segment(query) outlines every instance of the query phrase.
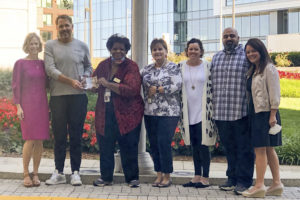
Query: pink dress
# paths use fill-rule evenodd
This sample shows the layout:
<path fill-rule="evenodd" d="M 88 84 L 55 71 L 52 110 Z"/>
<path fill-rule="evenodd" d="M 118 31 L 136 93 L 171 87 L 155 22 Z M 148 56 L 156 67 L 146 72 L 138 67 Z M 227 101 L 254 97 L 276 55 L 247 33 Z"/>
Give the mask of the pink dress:
<path fill-rule="evenodd" d="M 21 122 L 21 126 L 22 134 L 24 140 L 42 140 L 49 139 L 49 112 L 47 96 L 46 89 L 46 76 L 44 64 L 43 60 L 32 60 L 20 59 L 15 63 L 13 71 L 12 87 L 13 93 L 13 99 L 15 104 L 20 104 L 23 110 L 24 114 L 24 118 Z"/>

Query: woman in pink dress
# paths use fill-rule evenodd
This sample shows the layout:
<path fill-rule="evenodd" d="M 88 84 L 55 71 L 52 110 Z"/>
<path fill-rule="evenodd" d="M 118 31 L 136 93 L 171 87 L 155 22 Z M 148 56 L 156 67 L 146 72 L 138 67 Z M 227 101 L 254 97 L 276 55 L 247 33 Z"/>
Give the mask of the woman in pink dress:
<path fill-rule="evenodd" d="M 49 115 L 46 88 L 46 75 L 44 67 L 44 62 L 38 58 L 38 53 L 42 51 L 42 45 L 39 36 L 35 33 L 29 33 L 24 42 L 23 48 L 24 52 L 28 54 L 27 58 L 20 59 L 15 63 L 13 71 L 12 87 L 14 103 L 17 105 L 17 114 L 21 122 L 22 137 L 25 141 L 23 148 L 24 187 L 38 186 L 41 184 L 38 175 L 38 170 L 43 150 L 43 140 L 48 139 L 49 137 Z M 31 157 L 33 158 L 33 173 L 32 180 L 29 174 L 29 165 Z"/>

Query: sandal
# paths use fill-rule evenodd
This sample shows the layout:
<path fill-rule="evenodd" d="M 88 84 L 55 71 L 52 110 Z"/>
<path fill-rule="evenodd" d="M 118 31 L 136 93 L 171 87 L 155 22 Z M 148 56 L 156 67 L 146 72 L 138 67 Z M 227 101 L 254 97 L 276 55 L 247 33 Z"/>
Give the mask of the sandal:
<path fill-rule="evenodd" d="M 33 185 L 33 183 L 29 175 L 29 173 L 24 173 L 24 177 L 23 184 L 25 187 L 32 187 Z"/>
<path fill-rule="evenodd" d="M 162 182 L 154 182 L 152 185 L 152 187 L 159 187 L 159 184 Z"/>
<path fill-rule="evenodd" d="M 37 174 L 33 173 L 32 172 L 33 176 L 32 181 L 33 182 L 33 186 L 37 187 L 40 186 L 41 183 Z"/>

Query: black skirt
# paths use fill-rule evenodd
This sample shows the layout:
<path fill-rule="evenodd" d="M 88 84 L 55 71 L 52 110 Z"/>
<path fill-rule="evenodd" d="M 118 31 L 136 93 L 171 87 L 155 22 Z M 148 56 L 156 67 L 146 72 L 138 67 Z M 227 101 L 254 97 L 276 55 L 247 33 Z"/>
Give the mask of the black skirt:
<path fill-rule="evenodd" d="M 269 122 L 270 112 L 261 112 L 250 115 L 251 137 L 253 147 L 270 147 L 281 146 L 282 144 L 282 135 L 281 130 L 278 134 L 274 135 L 269 134 L 269 131 L 270 127 Z M 279 111 L 278 110 L 276 114 L 277 124 L 281 125 L 281 123 Z"/>

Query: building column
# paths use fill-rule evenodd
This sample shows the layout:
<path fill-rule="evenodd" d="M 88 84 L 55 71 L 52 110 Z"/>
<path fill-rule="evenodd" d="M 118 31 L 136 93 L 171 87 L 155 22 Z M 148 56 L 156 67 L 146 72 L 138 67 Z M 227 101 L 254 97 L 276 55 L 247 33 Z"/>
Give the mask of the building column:
<path fill-rule="evenodd" d="M 147 54 L 148 32 L 148 0 L 132 0 L 132 33 L 131 42 L 132 46 L 131 50 L 132 54 L 132 60 L 136 62 L 140 69 L 147 65 Z M 153 162 L 148 152 L 146 152 L 146 133 L 143 119 L 140 137 L 139 145 L 138 149 L 139 149 L 138 157 L 139 165 L 139 174 L 153 174 L 154 172 Z M 116 168 L 115 166 L 116 171 L 121 171 L 120 162 L 118 165 L 116 161 Z M 118 160 L 120 159 L 115 159 Z"/>

